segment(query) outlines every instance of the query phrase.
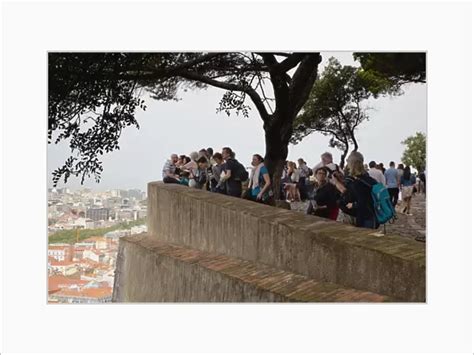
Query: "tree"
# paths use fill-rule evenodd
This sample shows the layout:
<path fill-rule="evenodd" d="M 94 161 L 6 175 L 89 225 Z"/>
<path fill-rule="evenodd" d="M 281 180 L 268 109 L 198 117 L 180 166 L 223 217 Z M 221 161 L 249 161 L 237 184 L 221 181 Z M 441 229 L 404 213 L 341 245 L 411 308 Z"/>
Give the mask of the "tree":
<path fill-rule="evenodd" d="M 422 172 L 426 166 L 426 135 L 422 133 L 417 132 L 415 136 L 411 136 L 400 143 L 406 145 L 406 148 L 403 153 L 402 160 L 403 164 L 411 166 L 416 168 L 418 172 Z"/>
<path fill-rule="evenodd" d="M 386 81 L 371 77 L 363 76 L 358 68 L 350 66 L 342 66 L 333 56 L 314 85 L 309 98 L 294 123 L 294 132 L 291 142 L 295 144 L 308 135 L 316 131 L 331 137 L 329 145 L 342 151 L 340 166 L 344 166 L 345 158 L 352 144 L 353 150 L 358 151 L 358 144 L 355 134 L 357 128 L 363 121 L 368 120 L 367 107 L 362 104 L 368 98 L 387 91 Z"/>
<path fill-rule="evenodd" d="M 307 99 L 317 75 L 317 69 L 322 57 L 318 53 L 283 53 L 49 53 L 49 119 L 48 128 L 49 142 L 53 142 L 53 132 L 58 135 L 54 141 L 69 140 L 72 153 L 63 166 L 53 173 L 53 181 L 56 185 L 62 176 L 66 182 L 70 175 L 86 177 L 93 174 L 98 182 L 102 167 L 98 156 L 119 148 L 118 141 L 123 128 L 133 125 L 139 127 L 134 115 L 138 108 L 147 109 L 142 98 L 143 91 L 149 92 L 154 99 L 163 100 L 177 99 L 178 89 L 201 88 L 212 86 L 226 90 L 217 110 L 228 112 L 234 110 L 247 116 L 250 107 L 246 105 L 246 99 L 250 99 L 256 108 L 263 122 L 266 143 L 265 162 L 273 179 L 274 189 L 278 190 L 283 166 L 288 154 L 288 145 L 293 131 L 293 121 Z M 273 90 L 273 97 L 269 97 L 265 91 L 265 82 L 270 83 Z"/>
<path fill-rule="evenodd" d="M 353 56 L 355 60 L 359 61 L 365 75 L 388 80 L 394 88 L 399 88 L 403 85 L 409 83 L 426 83 L 426 53 L 405 52 L 403 53 L 354 53 Z"/>

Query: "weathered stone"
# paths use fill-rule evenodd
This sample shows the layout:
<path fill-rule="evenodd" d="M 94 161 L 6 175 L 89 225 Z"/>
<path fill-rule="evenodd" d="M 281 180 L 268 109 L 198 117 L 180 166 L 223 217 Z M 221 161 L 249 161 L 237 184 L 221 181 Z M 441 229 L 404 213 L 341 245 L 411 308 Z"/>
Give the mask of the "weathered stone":
<path fill-rule="evenodd" d="M 245 200 L 176 185 L 170 185 L 154 182 L 148 185 L 148 233 L 157 240 L 187 247 L 192 250 L 221 254 L 231 258 L 236 258 L 259 264 L 265 264 L 273 268 L 292 273 L 323 282 L 335 283 L 345 287 L 370 291 L 377 294 L 387 295 L 399 300 L 414 301 L 425 301 L 425 251 L 424 244 L 397 236 L 378 237 L 373 235 L 373 230 L 358 228 L 297 212 L 264 205 Z M 225 270 L 225 263 L 217 263 L 216 267 Z"/>
<path fill-rule="evenodd" d="M 121 238 L 119 254 L 123 256 L 117 266 L 117 274 L 113 297 L 113 302 L 207 302 L 211 301 L 224 302 L 324 302 L 337 300 L 339 302 L 380 302 L 395 301 L 389 297 L 340 286 L 336 284 L 319 282 L 300 275 L 276 269 L 260 264 L 173 245 L 142 234 L 134 236 Z"/>

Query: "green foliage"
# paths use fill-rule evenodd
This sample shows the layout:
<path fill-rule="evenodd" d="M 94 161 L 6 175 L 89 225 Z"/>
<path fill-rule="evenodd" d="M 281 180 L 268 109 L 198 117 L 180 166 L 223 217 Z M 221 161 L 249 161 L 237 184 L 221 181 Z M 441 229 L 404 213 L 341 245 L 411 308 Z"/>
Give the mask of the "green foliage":
<path fill-rule="evenodd" d="M 426 53 L 413 53 L 406 52 L 404 53 L 353 53 L 354 59 L 360 62 L 363 72 L 373 77 L 385 82 L 395 90 L 398 90 L 403 84 L 410 83 L 426 83 Z"/>
<path fill-rule="evenodd" d="M 370 89 L 376 87 L 379 94 L 383 84 L 372 78 L 361 74 L 357 67 L 343 66 L 334 58 L 330 58 L 329 63 L 313 86 L 310 96 L 303 108 L 302 113 L 295 119 L 292 141 L 295 144 L 308 135 L 316 131 L 331 136 L 330 145 L 344 151 L 349 149 L 350 144 L 357 146 L 355 131 L 358 125 L 369 117 L 361 103 L 373 95 Z"/>
<path fill-rule="evenodd" d="M 265 76 L 262 71 L 268 73 L 270 68 L 264 65 L 262 58 L 252 53 L 50 53 L 48 64 L 48 93 L 49 97 L 48 128 L 49 143 L 67 141 L 71 150 L 71 156 L 65 161 L 64 165 L 53 172 L 53 182 L 55 187 L 62 177 L 65 184 L 71 176 L 81 177 L 81 184 L 86 177 L 93 176 L 98 183 L 103 169 L 100 156 L 119 148 L 119 139 L 123 129 L 130 126 L 140 127 L 134 116 L 137 109 L 146 110 L 146 105 L 142 97 L 144 92 L 149 93 L 151 98 L 158 100 L 177 100 L 178 89 L 204 88 L 210 85 L 226 90 L 217 110 L 229 114 L 233 110 L 247 118 L 249 109 L 244 100 L 249 96 L 262 107 L 267 98 L 260 100 L 255 91 Z"/>
<path fill-rule="evenodd" d="M 405 151 L 403 153 L 402 159 L 403 164 L 412 166 L 416 168 L 420 172 L 424 170 L 426 166 L 426 135 L 422 133 L 417 132 L 415 136 L 411 136 L 400 143 L 406 145 Z"/>
<path fill-rule="evenodd" d="M 49 53 L 49 68 L 48 137 L 50 144 L 53 140 L 56 144 L 63 140 L 68 141 L 72 153 L 63 166 L 53 171 L 53 182 L 55 187 L 62 176 L 65 184 L 70 176 L 82 176 L 81 183 L 93 174 L 98 183 L 103 168 L 99 158 L 102 154 L 119 148 L 118 142 L 122 129 L 128 126 L 140 127 L 134 116 L 136 108 L 147 109 L 137 93 L 137 85 L 136 81 L 116 79 L 123 68 L 139 67 L 147 58 L 141 54 L 101 53 L 69 53 L 65 54 L 55 53 Z"/>
<path fill-rule="evenodd" d="M 89 229 L 79 229 L 79 242 L 93 236 L 102 236 L 109 232 L 122 229 L 130 229 L 131 227 L 141 225 L 146 223 L 146 218 L 142 218 L 135 221 L 132 221 L 128 223 L 124 222 L 107 228 Z M 77 230 L 65 230 L 59 231 L 49 236 L 48 241 L 49 244 L 60 243 L 65 243 L 72 244 L 76 243 L 77 234 Z"/>

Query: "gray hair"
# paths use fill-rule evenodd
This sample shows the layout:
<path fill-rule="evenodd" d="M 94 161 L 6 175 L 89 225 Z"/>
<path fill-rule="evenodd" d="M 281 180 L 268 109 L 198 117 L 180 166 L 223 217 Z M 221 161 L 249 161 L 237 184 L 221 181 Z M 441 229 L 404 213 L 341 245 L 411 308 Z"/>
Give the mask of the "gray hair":
<path fill-rule="evenodd" d="M 191 152 L 189 156 L 190 156 L 191 160 L 196 161 L 199 157 L 199 156 L 198 152 L 194 151 L 192 152 Z"/>
<path fill-rule="evenodd" d="M 326 157 L 332 160 L 331 161 L 333 160 L 332 154 L 329 152 L 324 152 L 321 156 L 321 158 Z"/>

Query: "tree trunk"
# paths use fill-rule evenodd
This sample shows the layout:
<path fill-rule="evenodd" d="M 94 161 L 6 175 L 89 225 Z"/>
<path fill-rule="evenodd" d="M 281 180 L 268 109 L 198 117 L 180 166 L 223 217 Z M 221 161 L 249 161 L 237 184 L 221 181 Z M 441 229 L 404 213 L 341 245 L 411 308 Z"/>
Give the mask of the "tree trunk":
<path fill-rule="evenodd" d="M 340 166 L 341 170 L 343 170 L 345 165 L 345 160 L 348 152 L 348 148 L 347 146 L 341 155 L 339 168 Z"/>
<path fill-rule="evenodd" d="M 294 117 L 289 117 L 284 120 L 278 119 L 275 116 L 271 124 L 264 127 L 265 131 L 266 154 L 265 155 L 265 166 L 267 167 L 272 183 L 272 187 L 275 200 L 280 200 L 280 188 L 282 172 L 288 155 L 288 148 L 289 142 L 292 132 L 292 124 Z"/>

